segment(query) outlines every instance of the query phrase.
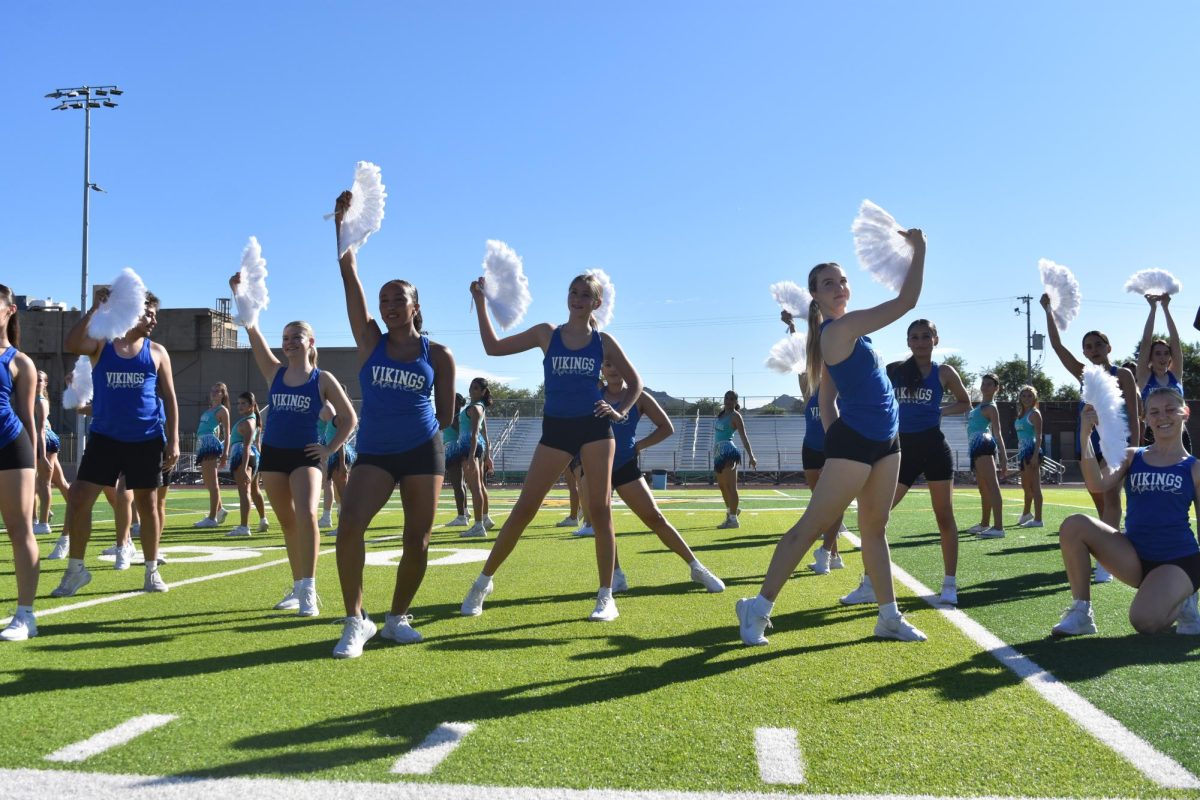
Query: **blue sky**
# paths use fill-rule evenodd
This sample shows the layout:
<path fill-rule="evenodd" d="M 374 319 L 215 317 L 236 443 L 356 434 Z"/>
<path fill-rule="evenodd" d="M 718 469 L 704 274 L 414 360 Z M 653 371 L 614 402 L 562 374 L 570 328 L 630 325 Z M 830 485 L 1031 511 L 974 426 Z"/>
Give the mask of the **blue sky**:
<path fill-rule="evenodd" d="M 1082 283 L 1084 309 L 1064 338 L 1074 346 L 1088 328 L 1102 328 L 1126 354 L 1139 338 L 1147 305 L 1120 288 L 1136 269 L 1165 267 L 1185 283 L 1173 306 L 1189 340 L 1199 292 L 1195 238 L 1200 5 L 1077 2 L 1008 4 L 901 3 L 243 3 L 163 4 L 118 2 L 23 4 L 6 8 L 0 91 L 0 264 L 16 292 L 78 301 L 83 114 L 55 111 L 43 94 L 62 86 L 119 84 L 122 106 L 93 113 L 92 179 L 109 191 L 92 197 L 91 269 L 99 282 L 132 265 L 169 306 L 209 305 L 222 295 L 248 235 L 257 235 L 269 264 L 272 304 L 262 321 L 270 341 L 290 318 L 310 319 L 322 345 L 351 344 L 335 261 L 332 225 L 321 220 L 361 159 L 380 163 L 390 196 L 383 229 L 359 253 L 369 298 L 387 278 L 404 277 L 419 286 L 427 328 L 456 353 L 463 383 L 480 372 L 532 387 L 542 379 L 539 354 L 492 359 L 482 353 L 467 292 L 490 237 L 506 240 L 524 259 L 534 301 L 526 322 L 565 320 L 566 282 L 585 267 L 603 267 L 619 291 L 612 331 L 651 387 L 680 396 L 716 395 L 729 387 L 732 357 L 738 391 L 763 398 L 794 390 L 795 381 L 761 366 L 782 328 L 766 287 L 779 279 L 803 281 L 811 264 L 834 259 L 850 267 L 856 307 L 888 296 L 856 268 L 849 228 L 860 200 L 868 197 L 930 236 L 926 287 L 917 313 L 938 323 L 943 347 L 960 353 L 974 371 L 1024 350 L 1025 320 L 1013 314 L 1017 294 L 1040 294 L 1036 262 L 1043 256 L 1073 268 Z M 904 355 L 904 321 L 874 337 L 885 357 Z M 1058 383 L 1068 379 L 1048 350 L 1047 370 Z"/>

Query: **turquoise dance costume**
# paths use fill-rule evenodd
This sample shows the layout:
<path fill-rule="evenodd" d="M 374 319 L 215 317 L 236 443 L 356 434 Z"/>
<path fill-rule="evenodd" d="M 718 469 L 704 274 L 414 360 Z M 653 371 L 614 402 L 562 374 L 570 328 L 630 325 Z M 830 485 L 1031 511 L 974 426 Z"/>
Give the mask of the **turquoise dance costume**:
<path fill-rule="evenodd" d="M 478 406 L 480 414 L 480 432 L 476 435 L 474 457 L 481 462 L 485 456 L 486 445 L 482 432 L 482 428 L 485 411 L 483 402 L 478 401 L 467 404 L 460 412 L 458 418 L 458 436 L 456 446 L 456 452 L 459 457 L 466 457 L 471 451 L 471 420 L 468 412 L 470 408 Z"/>
<path fill-rule="evenodd" d="M 327 445 L 336 437 L 336 417 L 328 421 L 318 418 L 318 441 L 323 445 Z M 353 440 L 356 435 L 352 433 L 339 451 L 345 453 L 345 462 L 347 470 L 354 465 L 357 454 Z M 327 458 L 327 468 L 330 472 L 338 468 L 338 452 L 334 452 Z"/>
<path fill-rule="evenodd" d="M 981 456 L 994 456 L 998 450 L 990 430 L 990 422 L 983 412 L 985 408 L 996 408 L 995 402 L 982 402 L 967 414 L 967 429 L 969 445 L 969 459 L 974 470 L 976 459 Z"/>
<path fill-rule="evenodd" d="M 201 414 L 196 433 L 196 449 L 195 456 L 197 463 L 213 457 L 218 458 L 224 454 L 224 443 L 220 436 L 220 427 L 216 409 L 210 408 Z"/>
<path fill-rule="evenodd" d="M 246 445 L 238 426 L 246 420 L 255 419 L 255 415 L 251 414 L 241 418 L 233 423 L 230 435 L 231 447 L 229 466 L 230 471 L 240 467 Z M 258 470 L 259 452 L 257 447 L 250 443 L 249 466 L 252 474 L 256 474 Z"/>
<path fill-rule="evenodd" d="M 733 443 L 734 428 L 732 422 L 733 411 L 727 414 L 723 410 L 714 423 L 714 439 L 712 448 L 714 471 L 720 472 L 731 463 L 738 467 L 742 462 L 742 456 L 740 451 Z"/>
<path fill-rule="evenodd" d="M 1032 407 L 1028 412 L 1018 417 L 1014 424 L 1018 439 L 1018 455 L 1020 467 L 1023 469 L 1037 457 L 1039 464 L 1045 456 L 1037 441 L 1034 425 L 1029 419 L 1033 409 Z"/>

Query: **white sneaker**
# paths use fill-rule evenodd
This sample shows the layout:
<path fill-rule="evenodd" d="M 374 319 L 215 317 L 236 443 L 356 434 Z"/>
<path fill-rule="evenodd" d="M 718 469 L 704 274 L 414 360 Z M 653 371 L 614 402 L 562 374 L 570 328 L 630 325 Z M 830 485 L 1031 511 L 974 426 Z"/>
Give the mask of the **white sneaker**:
<path fill-rule="evenodd" d="M 66 558 L 68 554 L 70 541 L 69 536 L 65 535 L 60 535 L 55 545 L 50 553 L 47 557 L 47 560 L 60 560 Z"/>
<path fill-rule="evenodd" d="M 709 593 L 718 593 L 723 592 L 726 588 L 724 582 L 704 566 L 698 564 L 690 568 L 691 580 L 704 586 Z"/>
<path fill-rule="evenodd" d="M 318 528 L 321 530 L 327 530 L 334 527 L 332 521 L 330 512 L 327 512 L 321 516 L 318 522 Z"/>
<path fill-rule="evenodd" d="M 315 587 L 311 587 L 300 592 L 298 596 L 298 616 L 305 617 L 314 617 L 319 616 L 319 599 Z"/>
<path fill-rule="evenodd" d="M 1052 636 L 1059 637 L 1093 634 L 1097 632 L 1093 612 L 1090 606 L 1085 609 L 1078 603 L 1074 603 L 1062 615 L 1059 623 L 1054 626 L 1051 631 Z"/>
<path fill-rule="evenodd" d="M 92 578 L 91 574 L 86 567 L 81 567 L 77 570 L 73 571 L 69 569 L 65 572 L 58 587 L 51 591 L 51 597 L 67 597 L 74 596 L 78 590 L 90 583 Z"/>
<path fill-rule="evenodd" d="M 864 575 L 858 587 L 844 597 L 840 598 L 839 602 L 844 605 L 867 604 L 872 604 L 877 602 L 875 594 L 869 576 Z"/>
<path fill-rule="evenodd" d="M 1029 513 L 1023 513 L 1019 518 L 1016 524 L 1019 527 L 1023 527 L 1025 523 L 1029 522 L 1033 520 L 1033 515 Z"/>
<path fill-rule="evenodd" d="M 1045 526 L 1042 520 L 1031 519 L 1018 526 L 1024 528 L 1039 528 Z"/>
<path fill-rule="evenodd" d="M 281 601 L 274 605 L 274 610 L 297 610 L 300 606 L 300 601 L 294 589 L 289 589 Z"/>
<path fill-rule="evenodd" d="M 615 620 L 619 615 L 614 599 L 609 595 L 598 595 L 596 605 L 594 609 L 589 616 L 588 620 L 594 622 L 607 622 Z"/>
<path fill-rule="evenodd" d="M 462 604 L 460 611 L 461 615 L 466 616 L 480 616 L 483 612 L 483 604 L 486 597 L 492 593 L 494 589 L 493 581 L 489 578 L 487 584 L 481 588 L 474 582 Z"/>
<path fill-rule="evenodd" d="M 252 536 L 252 532 L 248 526 L 236 526 L 226 533 L 226 537 L 248 537 Z"/>
<path fill-rule="evenodd" d="M 222 506 L 218 511 L 215 520 L 218 526 L 223 524 L 228 516 L 228 510 Z"/>
<path fill-rule="evenodd" d="M 578 520 L 576 517 L 568 516 L 555 524 L 555 527 L 575 527 L 579 525 Z"/>
<path fill-rule="evenodd" d="M 928 637 L 921 631 L 909 623 L 902 614 L 891 618 L 879 617 L 875 626 L 874 633 L 876 637 L 891 639 L 906 642 L 915 642 L 926 641 Z"/>
<path fill-rule="evenodd" d="M 377 626 L 368 618 L 356 616 L 345 618 L 342 637 L 332 650 L 333 658 L 356 658 L 362 655 L 364 644 L 376 634 Z"/>
<path fill-rule="evenodd" d="M 572 535 L 578 537 L 587 537 L 594 536 L 594 530 L 591 524 L 584 524 L 576 530 L 572 532 Z"/>
<path fill-rule="evenodd" d="M 470 524 L 468 515 L 461 515 L 457 516 L 447 524 L 447 527 L 466 527 Z"/>
<path fill-rule="evenodd" d="M 482 520 L 482 524 L 486 530 L 490 530 L 496 527 L 496 523 L 490 516 L 485 514 Z"/>
<path fill-rule="evenodd" d="M 952 607 L 957 606 L 957 587 L 943 585 L 938 600 L 938 605 Z"/>
<path fill-rule="evenodd" d="M 114 544 L 108 547 L 101 551 L 101 555 L 116 555 L 122 549 L 122 545 L 118 543 L 114 543 Z"/>
<path fill-rule="evenodd" d="M 387 614 L 385 624 L 380 637 L 402 644 L 420 643 L 423 639 L 422 635 L 411 626 L 412 614 L 396 615 Z"/>
<path fill-rule="evenodd" d="M 740 528 L 740 523 L 736 514 L 727 514 L 726 520 L 716 526 L 719 529 L 729 529 Z"/>
<path fill-rule="evenodd" d="M 193 528 L 211 528 L 219 526 L 217 520 L 211 517 L 206 516 L 193 524 Z"/>
<path fill-rule="evenodd" d="M 628 591 L 629 587 L 627 576 L 621 568 L 615 568 L 614 571 L 611 589 L 613 594 L 620 593 Z"/>
<path fill-rule="evenodd" d="M 832 556 L 829 565 L 831 570 L 840 569 L 844 569 L 844 563 L 840 553 Z"/>
<path fill-rule="evenodd" d="M 170 589 L 157 570 L 146 573 L 144 581 L 143 592 L 166 592 Z"/>
<path fill-rule="evenodd" d="M 977 535 L 982 533 L 990 527 L 986 524 L 980 523 L 982 524 L 977 524 L 968 528 L 966 532 L 970 534 Z"/>
<path fill-rule="evenodd" d="M 839 534 L 844 534 L 850 532 L 847 526 L 846 526 L 844 522 L 840 524 L 839 530 Z"/>
<path fill-rule="evenodd" d="M 0 631 L 0 639 L 7 641 L 23 641 L 36 636 L 38 632 L 35 618 L 32 613 L 19 612 L 13 616 L 7 627 Z"/>
<path fill-rule="evenodd" d="M 1200 610 L 1198 610 L 1198 598 L 1196 594 L 1192 594 L 1185 601 L 1176 622 L 1176 633 L 1183 635 L 1200 635 Z"/>
<path fill-rule="evenodd" d="M 258 532 L 265 532 L 269 530 L 269 521 L 264 517 L 260 519 L 258 527 Z"/>
<path fill-rule="evenodd" d="M 817 547 L 814 552 L 814 562 L 809 564 L 808 568 L 817 575 L 825 575 L 830 573 L 830 561 L 831 555 L 830 551 L 822 547 Z"/>
<path fill-rule="evenodd" d="M 487 532 L 482 523 L 476 522 L 474 525 L 459 534 L 460 538 L 486 538 Z"/>
<path fill-rule="evenodd" d="M 752 605 L 754 598 L 742 598 L 735 603 L 735 612 L 739 621 L 739 628 L 742 641 L 748 645 L 759 646 L 768 644 L 768 640 L 765 636 L 765 630 L 773 627 L 769 616 L 764 615 L 758 616 L 753 614 Z"/>
<path fill-rule="evenodd" d="M 119 548 L 115 555 L 114 569 L 118 570 L 125 570 L 129 569 L 134 552 L 131 540 L 126 547 Z"/>
<path fill-rule="evenodd" d="M 1096 583 L 1105 583 L 1110 582 L 1114 579 L 1111 574 L 1098 560 L 1096 563 L 1093 581 Z"/>
<path fill-rule="evenodd" d="M 131 525 L 131 536 L 140 536 L 140 522 L 136 522 Z"/>
<path fill-rule="evenodd" d="M 990 527 L 978 533 L 978 537 L 982 539 L 987 539 L 1004 538 L 1006 534 L 1003 528 Z"/>
<path fill-rule="evenodd" d="M 52 528 L 48 522 L 35 522 L 33 526 L 33 531 L 34 535 L 44 535 L 52 533 Z"/>

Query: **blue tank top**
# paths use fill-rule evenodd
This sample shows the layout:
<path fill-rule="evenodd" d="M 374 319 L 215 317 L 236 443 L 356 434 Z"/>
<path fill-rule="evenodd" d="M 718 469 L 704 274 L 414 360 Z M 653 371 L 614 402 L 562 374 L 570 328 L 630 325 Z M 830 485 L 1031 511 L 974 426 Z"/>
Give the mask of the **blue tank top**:
<path fill-rule="evenodd" d="M 983 413 L 985 408 L 995 408 L 995 402 L 982 402 L 967 414 L 967 429 L 969 445 L 973 450 L 981 442 L 991 438 L 990 421 Z"/>
<path fill-rule="evenodd" d="M 0 357 L 0 403 L 0 447 L 5 447 L 17 439 L 24 431 L 24 427 L 11 404 L 13 385 L 10 367 L 12 361 L 19 351 L 14 347 L 10 346 Z"/>
<path fill-rule="evenodd" d="M 1166 387 L 1172 389 L 1182 397 L 1184 396 L 1183 388 L 1180 382 L 1173 372 L 1167 371 L 1167 381 L 1165 384 L 1159 383 L 1155 374 L 1152 370 L 1148 379 L 1141 392 L 1142 400 L 1146 401 L 1151 391 L 1157 388 Z"/>
<path fill-rule="evenodd" d="M 157 370 L 152 359 L 150 339 L 144 339 L 142 349 L 132 358 L 123 358 L 116 353 L 112 342 L 105 342 L 100 356 L 93 368 L 93 415 L 91 431 L 124 442 L 142 442 L 165 436 L 157 392 Z"/>
<path fill-rule="evenodd" d="M 1017 435 L 1019 445 L 1023 448 L 1028 443 L 1033 443 L 1035 439 L 1035 429 L 1033 424 L 1029 419 L 1032 409 L 1020 416 L 1015 420 L 1014 425 Z"/>
<path fill-rule="evenodd" d="M 821 421 L 818 391 L 813 391 L 805 407 L 805 419 L 806 423 L 803 441 L 803 447 L 819 452 L 824 452 L 825 429 Z"/>
<path fill-rule="evenodd" d="M 714 444 L 719 444 L 723 442 L 731 442 L 734 434 L 734 428 L 732 424 L 732 420 L 733 416 L 732 412 L 726 415 L 722 411 L 722 415 L 717 417 L 714 423 Z"/>
<path fill-rule="evenodd" d="M 301 449 L 317 441 L 317 425 L 321 408 L 323 404 L 319 385 L 320 369 L 313 368 L 306 383 L 296 387 L 287 386 L 284 382 L 285 367 L 280 367 L 272 383 L 270 391 L 270 410 L 263 435 L 263 445 L 278 448 Z"/>
<path fill-rule="evenodd" d="M 879 365 L 869 337 L 859 336 L 850 356 L 837 364 L 826 364 L 838 390 L 839 416 L 852 430 L 873 441 L 889 441 L 897 435 L 899 430 L 898 411 L 891 383 Z M 834 320 L 827 320 L 822 325 L 822 330 Z"/>
<path fill-rule="evenodd" d="M 209 435 L 220 438 L 218 434 L 219 424 L 217 413 L 215 409 L 210 408 L 203 412 L 198 423 L 196 435 L 198 437 Z"/>
<path fill-rule="evenodd" d="M 1137 448 L 1125 480 L 1127 502 L 1126 535 L 1141 559 L 1153 561 L 1165 561 L 1200 553 L 1200 547 L 1189 523 L 1189 512 L 1195 497 L 1195 489 L 1191 474 L 1192 466 L 1196 459 L 1189 455 L 1178 463 L 1165 467 L 1154 467 L 1144 462 L 1143 455 L 1146 448 Z"/>
<path fill-rule="evenodd" d="M 429 357 L 429 339 L 422 336 L 419 358 L 410 362 L 398 362 L 387 356 L 387 337 L 383 336 L 360 370 L 360 381 L 363 398 L 357 445 L 358 452 L 370 455 L 388 455 L 410 450 L 428 441 L 438 433 L 439 427 L 431 398 L 434 380 L 434 370 Z"/>
<path fill-rule="evenodd" d="M 545 407 L 543 415 L 553 417 L 580 417 L 593 415 L 595 404 L 601 397 L 601 390 L 598 383 L 603 359 L 603 344 L 599 331 L 593 331 L 591 340 L 585 347 L 578 350 L 570 350 L 562 343 L 560 326 L 553 331 L 551 341 L 543 361 L 544 371 Z"/>
<path fill-rule="evenodd" d="M 615 446 L 613 462 L 614 467 L 619 467 L 637 458 L 635 435 L 641 413 L 636 404 L 630 407 L 624 420 L 611 422 L 615 441 Z"/>
<path fill-rule="evenodd" d="M 893 389 L 899 409 L 899 431 L 906 434 L 921 432 L 940 427 L 941 418 L 940 408 L 944 390 L 940 379 L 939 364 L 933 363 L 929 374 L 914 391 L 905 386 L 899 386 L 893 380 Z"/>
<path fill-rule="evenodd" d="M 469 443 L 472 425 L 469 413 L 471 407 L 478 406 L 480 414 L 480 425 L 475 444 L 481 452 L 485 445 L 482 430 L 485 411 L 483 402 L 473 402 L 464 407 L 459 415 L 458 432 L 458 440 L 466 453 Z"/>

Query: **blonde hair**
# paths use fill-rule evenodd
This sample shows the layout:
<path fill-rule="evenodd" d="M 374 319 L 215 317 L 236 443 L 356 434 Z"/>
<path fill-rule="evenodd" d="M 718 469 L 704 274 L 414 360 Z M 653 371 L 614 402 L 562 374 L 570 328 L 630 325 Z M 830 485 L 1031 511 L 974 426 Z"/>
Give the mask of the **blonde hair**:
<path fill-rule="evenodd" d="M 820 338 L 821 326 L 824 320 L 817 301 L 815 297 L 817 289 L 817 280 L 820 272 L 829 267 L 841 267 L 835 262 L 826 262 L 814 266 L 810 271 L 808 277 L 808 291 L 813 295 L 813 299 L 810 303 L 808 317 L 808 329 L 806 345 L 806 368 L 805 377 L 807 381 L 810 395 L 819 388 L 823 361 L 820 345 Z"/>
<path fill-rule="evenodd" d="M 593 275 L 584 273 L 576 276 L 571 280 L 569 286 L 573 286 L 578 282 L 584 283 L 587 287 L 592 297 L 603 303 L 605 299 L 603 293 L 603 286 L 599 280 Z M 593 328 L 598 327 L 596 318 L 594 313 L 589 315 L 589 321 Z"/>
<path fill-rule="evenodd" d="M 43 398 L 48 398 L 48 394 L 49 376 L 47 372 L 43 370 L 37 370 L 38 383 L 44 378 L 43 390 L 37 394 Z"/>
<path fill-rule="evenodd" d="M 285 326 L 285 330 L 288 328 L 297 328 L 309 338 L 313 342 L 308 353 L 308 359 L 311 367 L 316 368 L 318 361 L 318 352 L 315 343 L 315 332 L 311 325 L 305 321 L 299 320 L 288 322 Z"/>
<path fill-rule="evenodd" d="M 1021 386 L 1018 392 L 1018 404 L 1020 404 L 1020 395 L 1027 390 L 1031 392 L 1033 400 L 1030 406 L 1030 409 L 1038 407 L 1039 401 L 1039 393 L 1035 386 L 1028 385 Z"/>
<path fill-rule="evenodd" d="M 218 382 L 213 383 L 213 388 L 219 387 L 222 394 L 221 401 L 221 405 L 228 407 L 230 402 L 230 394 L 227 385 L 223 382 Z M 211 395 L 211 388 L 210 393 Z"/>

